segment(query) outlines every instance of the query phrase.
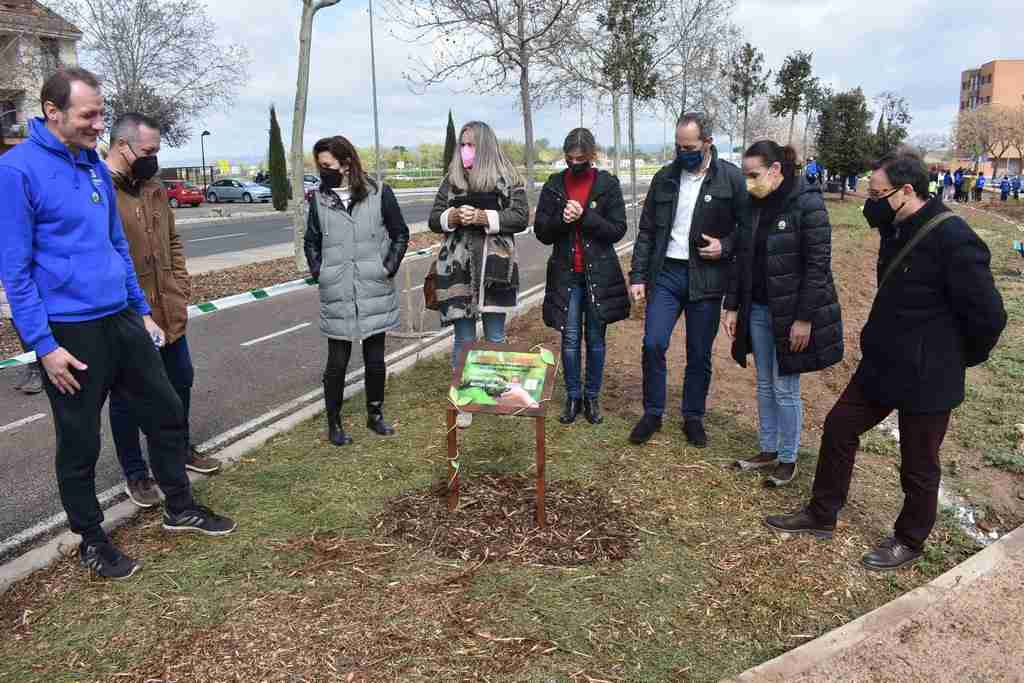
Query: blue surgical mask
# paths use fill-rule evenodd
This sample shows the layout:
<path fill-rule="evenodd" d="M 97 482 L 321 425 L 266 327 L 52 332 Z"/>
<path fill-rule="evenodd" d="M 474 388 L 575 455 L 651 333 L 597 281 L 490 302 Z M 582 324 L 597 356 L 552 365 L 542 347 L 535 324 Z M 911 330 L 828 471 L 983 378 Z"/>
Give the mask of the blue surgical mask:
<path fill-rule="evenodd" d="M 696 150 L 690 151 L 684 150 L 677 146 L 676 151 L 676 159 L 680 166 L 687 171 L 692 172 L 700 168 L 704 156 L 702 150 Z"/>

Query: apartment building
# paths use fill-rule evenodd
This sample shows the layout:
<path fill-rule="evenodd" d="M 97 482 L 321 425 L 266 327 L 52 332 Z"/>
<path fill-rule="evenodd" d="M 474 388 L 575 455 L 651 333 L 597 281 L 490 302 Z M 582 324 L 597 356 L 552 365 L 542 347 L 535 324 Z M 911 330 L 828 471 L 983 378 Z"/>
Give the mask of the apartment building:
<path fill-rule="evenodd" d="M 967 111 L 990 105 L 1015 106 L 1024 105 L 1024 59 L 1020 60 L 996 60 L 985 64 L 977 68 L 963 71 L 960 80 L 959 111 Z M 1000 160 L 999 168 L 995 168 L 990 160 L 984 157 L 978 167 L 988 176 L 1024 173 L 1024 164 L 1020 158 L 1005 158 Z M 975 160 L 962 159 L 960 163 L 972 166 Z"/>
<path fill-rule="evenodd" d="M 77 65 L 77 44 L 83 35 L 77 27 L 35 0 L 0 0 L 0 153 L 26 139 L 28 120 L 40 115 L 38 97 L 43 81 L 59 67 Z"/>

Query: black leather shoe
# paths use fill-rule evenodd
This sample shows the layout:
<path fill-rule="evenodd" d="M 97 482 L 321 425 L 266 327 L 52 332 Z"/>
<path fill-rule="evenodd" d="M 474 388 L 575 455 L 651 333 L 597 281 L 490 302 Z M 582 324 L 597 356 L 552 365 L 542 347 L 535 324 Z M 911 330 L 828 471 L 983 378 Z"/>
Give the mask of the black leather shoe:
<path fill-rule="evenodd" d="M 895 538 L 888 538 L 883 541 L 872 551 L 862 557 L 862 564 L 867 568 L 874 571 L 884 571 L 897 569 L 912 563 L 921 557 L 923 553 L 908 546 Z"/>
<path fill-rule="evenodd" d="M 598 397 L 591 399 L 584 399 L 583 408 L 584 414 L 588 422 L 593 425 L 601 424 L 603 421 Z"/>
<path fill-rule="evenodd" d="M 395 432 L 394 428 L 384 420 L 382 409 L 383 401 L 367 402 L 367 428 L 381 436 L 392 436 Z"/>
<path fill-rule="evenodd" d="M 563 412 L 559 419 L 562 424 L 572 424 L 578 416 L 581 410 L 581 401 L 578 399 L 567 398 Z"/>
<path fill-rule="evenodd" d="M 764 523 L 771 529 L 782 532 L 796 534 L 804 533 L 823 539 L 831 539 L 834 532 L 835 525 L 822 523 L 812 514 L 807 507 L 798 512 L 787 515 L 767 516 Z"/>
<path fill-rule="evenodd" d="M 645 414 L 636 425 L 629 436 L 629 441 L 637 446 L 646 443 L 656 432 L 660 431 L 662 424 L 662 417 Z"/>
<path fill-rule="evenodd" d="M 684 420 L 683 430 L 688 441 L 692 445 L 698 448 L 705 448 L 707 445 L 707 436 L 703 426 L 702 420 L 697 418 L 690 418 Z"/>

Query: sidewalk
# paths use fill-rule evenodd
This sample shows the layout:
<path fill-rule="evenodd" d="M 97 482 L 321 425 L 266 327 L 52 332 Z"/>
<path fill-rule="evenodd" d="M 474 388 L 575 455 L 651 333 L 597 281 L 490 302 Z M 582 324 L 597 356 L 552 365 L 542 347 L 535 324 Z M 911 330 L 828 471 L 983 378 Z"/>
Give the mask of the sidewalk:
<path fill-rule="evenodd" d="M 901 682 L 1024 681 L 1024 526 L 942 576 L 847 625 L 738 676 L 735 681 L 810 683 L 822 681 L 897 681 Z"/>

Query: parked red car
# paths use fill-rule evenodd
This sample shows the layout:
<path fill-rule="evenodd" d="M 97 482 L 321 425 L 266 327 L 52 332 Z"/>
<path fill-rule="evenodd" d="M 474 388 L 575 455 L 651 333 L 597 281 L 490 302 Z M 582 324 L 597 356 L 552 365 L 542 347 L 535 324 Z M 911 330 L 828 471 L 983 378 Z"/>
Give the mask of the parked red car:
<path fill-rule="evenodd" d="M 164 182 L 166 191 L 169 199 L 169 205 L 174 208 L 184 205 L 198 206 L 204 202 L 204 198 L 200 189 L 194 184 L 190 182 L 181 180 L 165 180 Z"/>

